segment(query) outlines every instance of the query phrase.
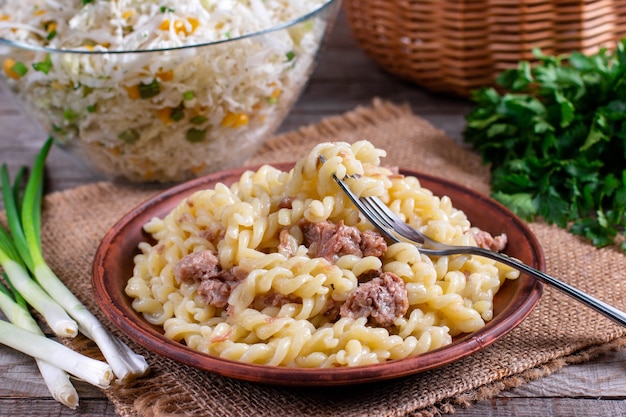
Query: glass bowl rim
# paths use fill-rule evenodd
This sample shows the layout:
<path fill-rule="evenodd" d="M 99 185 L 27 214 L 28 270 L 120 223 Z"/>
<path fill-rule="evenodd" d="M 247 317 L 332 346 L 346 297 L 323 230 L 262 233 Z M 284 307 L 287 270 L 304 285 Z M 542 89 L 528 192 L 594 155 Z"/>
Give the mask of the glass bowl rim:
<path fill-rule="evenodd" d="M 193 44 L 159 48 L 149 49 L 113 50 L 102 51 L 96 50 L 87 50 L 63 49 L 46 47 L 15 41 L 0 37 L 0 45 L 4 45 L 21 49 L 47 53 L 64 54 L 101 55 L 116 54 L 114 55 L 141 53 L 147 53 L 173 51 L 210 46 L 232 42 L 264 35 L 291 27 L 308 20 L 323 12 L 334 4 L 342 2 L 340 0 L 327 0 L 324 4 L 313 10 L 303 15 L 289 21 L 261 30 L 244 34 L 238 37 Z"/>

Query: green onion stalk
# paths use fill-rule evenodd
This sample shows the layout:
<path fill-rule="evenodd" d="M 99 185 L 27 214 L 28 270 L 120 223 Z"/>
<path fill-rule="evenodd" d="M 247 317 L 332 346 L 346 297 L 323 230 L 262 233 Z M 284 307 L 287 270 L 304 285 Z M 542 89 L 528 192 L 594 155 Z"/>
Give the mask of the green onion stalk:
<path fill-rule="evenodd" d="M 77 324 L 60 305 L 49 296 L 31 277 L 28 271 L 22 262 L 17 251 L 12 243 L 11 238 L 4 228 L 0 225 L 0 263 L 6 274 L 7 278 L 10 283 L 35 310 L 39 312 L 48 325 L 55 334 L 60 337 L 75 337 L 78 332 L 78 328 Z"/>
<path fill-rule="evenodd" d="M 43 256 L 41 241 L 41 217 L 43 182 L 43 175 L 46 158 L 53 141 L 49 139 L 44 145 L 36 158 L 25 188 L 23 198 L 20 206 L 14 197 L 18 193 L 2 193 L 5 200 L 5 206 L 12 205 L 11 210 L 7 209 L 7 219 L 11 215 L 15 215 L 20 207 L 21 218 L 17 220 L 9 220 L 16 248 L 37 282 L 78 324 L 79 331 L 96 343 L 118 379 L 123 383 L 146 374 L 150 370 L 144 357 L 136 353 L 129 347 L 110 333 L 86 307 L 65 285 L 48 265 Z"/>
<path fill-rule="evenodd" d="M 77 391 L 70 381 L 68 373 L 58 366 L 40 359 L 35 359 L 37 366 L 48 389 L 55 400 L 73 409 L 77 408 L 79 397 Z M 26 302 L 19 294 L 12 292 L 0 282 L 0 308 L 10 322 L 39 336 L 45 336 L 43 332 L 28 310 Z M 8 280 L 4 274 L 5 280 Z"/>
<path fill-rule="evenodd" d="M 100 388 L 108 388 L 114 376 L 110 366 L 106 363 L 83 355 L 49 338 L 33 333 L 7 321 L 0 319 L 0 343 L 40 360 L 57 365 L 70 374 Z"/>

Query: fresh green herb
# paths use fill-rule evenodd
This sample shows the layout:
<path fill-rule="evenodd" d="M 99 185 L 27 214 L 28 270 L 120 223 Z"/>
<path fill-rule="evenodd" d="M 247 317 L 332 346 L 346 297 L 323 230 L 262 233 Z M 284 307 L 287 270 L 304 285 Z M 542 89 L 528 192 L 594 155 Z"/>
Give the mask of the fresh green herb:
<path fill-rule="evenodd" d="M 89 113 L 93 113 L 97 111 L 97 104 L 92 104 L 94 105 L 88 105 L 86 108 L 86 109 Z"/>
<path fill-rule="evenodd" d="M 161 13 L 172 12 L 172 14 L 175 10 L 172 8 L 170 8 L 165 6 L 161 6 L 160 9 Z"/>
<path fill-rule="evenodd" d="M 190 142 L 195 143 L 204 141 L 206 134 L 206 129 L 199 129 L 191 128 L 187 131 L 186 136 L 186 140 Z"/>
<path fill-rule="evenodd" d="M 51 30 L 46 37 L 46 40 L 50 41 L 51 40 L 57 35 L 57 31 L 55 30 Z"/>
<path fill-rule="evenodd" d="M 23 76 L 28 72 L 28 68 L 21 62 L 16 62 L 12 67 L 11 69 L 17 74 L 21 77 L 22 76 Z"/>
<path fill-rule="evenodd" d="M 71 109 L 66 109 L 63 113 L 63 117 L 70 123 L 76 120 L 78 116 L 78 114 L 74 111 Z"/>
<path fill-rule="evenodd" d="M 178 121 L 182 120 L 185 116 L 185 108 L 183 103 L 181 102 L 176 108 L 172 109 L 172 111 L 169 117 L 170 119 L 174 121 Z"/>
<path fill-rule="evenodd" d="M 185 91 L 182 95 L 183 99 L 186 101 L 192 100 L 195 96 L 195 93 L 192 91 Z"/>
<path fill-rule="evenodd" d="M 206 122 L 209 119 L 205 116 L 201 115 L 197 115 L 190 119 L 191 124 L 200 125 Z"/>
<path fill-rule="evenodd" d="M 140 135 L 138 131 L 132 128 L 131 128 L 124 131 L 118 135 L 118 138 L 122 140 L 124 142 L 128 144 L 132 144 L 140 139 Z"/>
<path fill-rule="evenodd" d="M 32 64 L 32 67 L 37 71 L 43 72 L 44 74 L 48 74 L 52 66 L 52 62 L 51 59 L 50 54 L 46 54 L 44 61 L 38 62 Z"/>
<path fill-rule="evenodd" d="M 154 97 L 160 93 L 160 84 L 156 78 L 149 84 L 140 83 L 138 86 L 141 99 L 146 99 Z"/>
<path fill-rule="evenodd" d="M 503 72 L 496 80 L 503 90 L 501 94 L 493 88 L 484 88 L 473 93 L 473 98 L 477 105 L 466 117 L 467 124 L 463 139 L 481 153 L 484 162 L 491 165 L 491 184 L 494 197 L 528 220 L 539 216 L 552 223 L 585 237 L 598 247 L 614 244 L 619 236 L 624 236 L 626 219 L 626 38 L 620 42 L 612 53 L 606 50 L 588 56 L 578 53 L 557 57 L 544 55 L 536 49 L 537 65 L 521 62 L 517 68 Z M 626 253 L 626 243 L 621 243 L 622 248 Z"/>
<path fill-rule="evenodd" d="M 292 51 L 290 51 L 286 53 L 286 57 L 288 62 L 293 60 L 295 57 L 295 53 Z"/>
<path fill-rule="evenodd" d="M 93 0 L 82 0 L 82 4 L 85 5 L 90 4 L 88 3 L 92 3 L 95 1 Z"/>

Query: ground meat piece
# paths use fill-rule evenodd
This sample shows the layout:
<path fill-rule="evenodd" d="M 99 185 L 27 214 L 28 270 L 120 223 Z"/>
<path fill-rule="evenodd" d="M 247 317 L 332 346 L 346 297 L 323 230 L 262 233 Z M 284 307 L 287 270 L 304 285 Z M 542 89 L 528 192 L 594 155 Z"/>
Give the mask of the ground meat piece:
<path fill-rule="evenodd" d="M 358 318 L 359 317 L 368 317 L 373 324 L 388 327 L 392 325 L 396 318 L 403 316 L 407 312 L 409 304 L 407 292 L 404 281 L 395 274 L 388 272 L 384 272 L 380 276 L 360 285 L 351 293 L 346 301 L 341 307 L 340 313 L 342 317 Z"/>
<path fill-rule="evenodd" d="M 228 299 L 232 290 L 231 284 L 215 279 L 209 279 L 202 282 L 198 288 L 198 293 L 206 304 L 214 306 L 218 308 L 222 308 L 228 306 Z"/>
<path fill-rule="evenodd" d="M 191 284 L 199 282 L 198 293 L 207 304 L 220 308 L 226 307 L 231 291 L 247 277 L 247 272 L 237 266 L 227 270 L 220 269 L 217 256 L 211 250 L 205 250 L 186 255 L 174 266 L 174 273 L 176 278 L 179 283 L 184 283 Z"/>
<path fill-rule="evenodd" d="M 498 236 L 494 237 L 489 233 L 480 229 L 478 232 L 474 233 L 474 238 L 478 246 L 482 248 L 489 249 L 493 251 L 499 252 L 503 251 L 507 244 L 508 240 L 507 235 L 503 233 Z"/>
<path fill-rule="evenodd" d="M 336 256 L 351 255 L 355 255 L 360 257 L 369 256 L 374 256 L 378 257 L 383 255 L 387 249 L 387 245 L 383 237 L 378 233 L 374 231 L 368 231 L 362 232 L 353 226 L 346 226 L 342 221 L 338 224 L 334 224 L 326 221 L 316 223 L 304 222 L 302 226 L 304 230 L 304 243 L 309 249 L 309 254 L 314 257 L 322 257 L 332 262 Z"/>
<path fill-rule="evenodd" d="M 345 226 L 343 221 L 336 225 L 327 221 L 315 223 L 307 223 L 305 226 L 304 243 L 309 249 L 309 254 L 314 257 L 322 257 L 332 262 L 335 256 L 340 256 L 350 254 L 362 256 L 362 252 L 360 248 L 361 234 L 355 227 Z"/>
<path fill-rule="evenodd" d="M 278 209 L 286 208 L 291 209 L 292 207 L 292 202 L 294 201 L 294 197 L 289 197 L 289 196 L 282 199 L 281 199 L 278 205 Z"/>
<path fill-rule="evenodd" d="M 198 293 L 207 304 L 220 308 L 226 307 L 228 304 L 228 299 L 233 289 L 239 285 L 249 275 L 241 268 L 237 266 L 227 270 L 220 270 L 215 276 L 202 280 L 202 281 L 198 288 Z"/>
<path fill-rule="evenodd" d="M 212 251 L 208 250 L 204 250 L 186 255 L 175 265 L 174 270 L 175 277 L 178 282 L 190 284 L 197 282 L 216 276 L 219 271 L 218 259 Z"/>
<path fill-rule="evenodd" d="M 293 303 L 302 303 L 302 298 L 291 294 L 288 295 L 272 292 L 261 296 L 257 296 L 253 302 L 252 307 L 257 310 L 262 310 L 267 307 L 281 307 L 286 304 Z"/>
<path fill-rule="evenodd" d="M 380 233 L 373 231 L 366 230 L 361 235 L 360 248 L 364 256 L 371 256 L 380 257 L 386 252 L 387 248 L 387 244 L 384 238 Z"/>

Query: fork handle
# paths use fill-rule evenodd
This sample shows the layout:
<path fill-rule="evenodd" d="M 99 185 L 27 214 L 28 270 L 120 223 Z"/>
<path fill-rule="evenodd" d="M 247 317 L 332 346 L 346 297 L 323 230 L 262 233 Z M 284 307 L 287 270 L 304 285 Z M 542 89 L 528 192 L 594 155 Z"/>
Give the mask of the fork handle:
<path fill-rule="evenodd" d="M 574 287 L 547 274 L 506 255 L 478 247 L 465 247 L 441 249 L 429 249 L 418 246 L 419 250 L 424 254 L 437 256 L 457 254 L 470 254 L 485 257 L 495 260 L 527 274 L 546 284 L 551 286 L 557 289 L 576 300 L 586 305 L 622 326 L 626 327 L 626 314 L 618 309 Z"/>

